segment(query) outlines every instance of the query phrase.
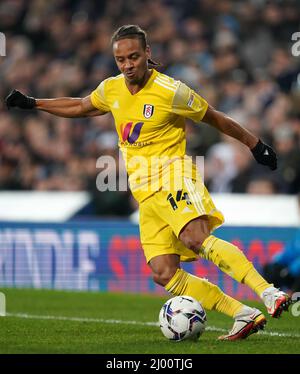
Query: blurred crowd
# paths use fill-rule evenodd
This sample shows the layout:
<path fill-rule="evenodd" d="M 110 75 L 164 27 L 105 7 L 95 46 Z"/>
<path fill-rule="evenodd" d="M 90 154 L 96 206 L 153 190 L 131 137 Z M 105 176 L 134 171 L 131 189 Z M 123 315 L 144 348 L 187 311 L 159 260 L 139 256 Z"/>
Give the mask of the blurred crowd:
<path fill-rule="evenodd" d="M 0 0 L 0 31 L 6 35 L 6 56 L 0 58 L 0 190 L 48 190 L 90 191 L 94 197 L 94 205 L 96 214 L 126 215 L 136 208 L 129 192 L 99 192 L 96 187 L 97 174 L 96 161 L 100 155 L 110 155 L 118 159 L 117 138 L 112 117 L 108 115 L 86 119 L 66 119 L 35 111 L 7 111 L 3 99 L 14 87 L 33 97 L 48 98 L 65 96 L 80 97 L 88 95 L 104 79 L 118 73 L 111 51 L 110 38 L 115 29 L 124 24 L 138 24 L 147 31 L 153 59 L 162 63 L 158 70 L 183 81 L 202 95 L 213 106 L 227 114 L 275 148 L 279 158 L 278 171 L 270 172 L 256 164 L 250 152 L 242 145 L 203 123 L 197 125 L 187 122 L 187 154 L 205 156 L 205 182 L 211 192 L 261 193 L 270 194 L 282 193 L 295 194 L 300 191 L 300 57 L 292 55 L 292 34 L 300 31 L 300 1 L 232 0 L 148 0 L 144 1 L 134 0 L 95 1 L 89 0 Z"/>

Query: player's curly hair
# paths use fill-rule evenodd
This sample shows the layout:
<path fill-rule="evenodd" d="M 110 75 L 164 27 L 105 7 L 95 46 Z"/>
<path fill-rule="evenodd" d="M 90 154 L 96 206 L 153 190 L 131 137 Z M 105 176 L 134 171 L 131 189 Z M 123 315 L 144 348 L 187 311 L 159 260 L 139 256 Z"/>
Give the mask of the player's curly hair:
<path fill-rule="evenodd" d="M 123 25 L 116 30 L 112 36 L 111 41 L 112 44 L 117 41 L 121 40 L 122 39 L 139 39 L 141 43 L 143 49 L 145 50 L 148 43 L 147 42 L 147 36 L 146 32 L 137 25 Z M 159 66 L 161 64 L 156 62 L 151 59 L 148 59 L 148 63 L 155 66 Z"/>

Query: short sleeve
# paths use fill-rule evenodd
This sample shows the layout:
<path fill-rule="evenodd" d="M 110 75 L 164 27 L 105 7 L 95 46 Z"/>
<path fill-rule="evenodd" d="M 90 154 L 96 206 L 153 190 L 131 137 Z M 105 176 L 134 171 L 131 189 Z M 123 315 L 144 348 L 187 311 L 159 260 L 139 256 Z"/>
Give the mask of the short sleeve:
<path fill-rule="evenodd" d="M 105 85 L 105 81 L 102 81 L 99 85 L 91 94 L 91 101 L 94 107 L 102 111 L 106 112 L 110 112 L 110 108 L 105 98 L 105 90 L 104 92 Z"/>
<path fill-rule="evenodd" d="M 194 91 L 182 82 L 181 81 L 177 88 L 173 99 L 172 106 L 172 112 L 181 116 L 192 119 L 195 122 L 200 122 L 203 118 L 207 110 L 208 106 L 207 101 Z"/>

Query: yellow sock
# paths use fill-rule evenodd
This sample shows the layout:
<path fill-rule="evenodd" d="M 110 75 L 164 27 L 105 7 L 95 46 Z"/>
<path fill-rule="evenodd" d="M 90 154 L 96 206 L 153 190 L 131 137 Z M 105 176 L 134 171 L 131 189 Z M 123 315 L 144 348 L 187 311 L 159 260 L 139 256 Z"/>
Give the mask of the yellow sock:
<path fill-rule="evenodd" d="M 265 289 L 271 286 L 256 270 L 251 262 L 246 257 L 240 249 L 234 245 L 211 235 L 203 243 L 200 251 L 200 255 L 216 264 L 221 270 L 239 282 L 247 285 L 260 296 Z"/>
<path fill-rule="evenodd" d="M 165 287 L 166 290 L 175 296 L 185 295 L 193 297 L 200 302 L 204 309 L 211 310 L 215 310 L 223 313 L 233 318 L 236 314 L 243 306 L 240 302 L 223 293 L 220 288 L 206 280 L 192 275 L 186 272 L 182 269 L 177 269 L 177 270 L 173 277 Z"/>
<path fill-rule="evenodd" d="M 256 294 L 260 297 L 261 297 L 262 293 L 269 287 L 275 286 L 273 284 L 269 284 L 256 270 L 253 266 L 247 274 L 242 282 L 247 285 L 252 289 L 253 289 Z"/>

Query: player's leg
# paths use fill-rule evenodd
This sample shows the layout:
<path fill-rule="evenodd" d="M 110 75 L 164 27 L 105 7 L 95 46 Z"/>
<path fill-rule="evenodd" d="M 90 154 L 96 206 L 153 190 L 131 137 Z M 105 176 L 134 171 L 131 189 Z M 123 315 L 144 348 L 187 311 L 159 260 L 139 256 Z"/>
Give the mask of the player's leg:
<path fill-rule="evenodd" d="M 269 314 L 273 317 L 279 317 L 283 310 L 287 310 L 291 301 L 289 296 L 285 293 L 277 289 L 267 282 L 258 272 L 240 249 L 236 246 L 228 242 L 209 234 L 210 230 L 209 217 L 205 216 L 201 216 L 187 224 L 182 230 L 179 236 L 180 240 L 189 248 L 195 251 L 198 249 L 200 255 L 205 258 L 211 261 L 223 271 L 239 282 L 247 285 L 263 300 L 267 308 Z"/>
<path fill-rule="evenodd" d="M 230 339 L 238 339 L 243 338 L 263 327 L 265 320 L 264 316 L 258 311 L 252 308 L 245 306 L 238 301 L 225 294 L 216 286 L 204 279 L 199 278 L 189 274 L 179 267 L 179 261 L 191 261 L 200 257 L 197 254 L 182 244 L 178 237 L 180 231 L 187 223 L 199 216 L 198 212 L 190 202 L 187 192 L 183 190 L 175 191 L 169 191 L 161 190 L 140 204 L 140 234 L 142 245 L 147 262 L 152 268 L 154 280 L 173 295 L 189 295 L 200 301 L 205 308 L 209 310 L 213 309 L 223 313 L 236 319 L 232 330 L 227 338 Z M 215 213 L 216 221 L 219 225 L 222 221 L 221 214 Z"/>
<path fill-rule="evenodd" d="M 212 310 L 216 310 L 225 314 L 231 317 L 234 317 L 236 313 L 240 311 L 243 305 L 238 301 L 226 295 L 215 285 L 204 279 L 192 275 L 180 268 L 180 257 L 175 254 L 167 254 L 154 257 L 149 261 L 149 265 L 152 271 L 154 281 L 163 287 L 174 296 L 187 295 L 195 298 L 202 304 L 205 309 Z"/>
<path fill-rule="evenodd" d="M 201 216 L 187 224 L 182 230 L 178 238 L 189 248 L 199 253 L 202 257 L 211 261 L 223 271 L 239 282 L 245 283 L 259 295 L 267 288 L 271 286 L 254 268 L 252 264 L 238 247 L 230 243 L 220 239 L 210 234 L 209 219 L 207 216 Z"/>
<path fill-rule="evenodd" d="M 180 269 L 180 261 L 189 261 L 197 259 L 199 256 L 193 251 L 184 246 L 176 236 L 172 227 L 168 223 L 168 219 L 175 223 L 181 227 L 192 218 L 197 217 L 197 212 L 193 209 L 189 209 L 187 213 L 184 210 L 189 206 L 186 199 L 181 198 L 185 196 L 183 190 L 181 194 L 171 191 L 160 191 L 142 203 L 140 205 L 140 233 L 142 245 L 146 259 L 152 270 L 154 281 L 163 286 L 171 293 L 175 295 L 188 295 L 194 297 L 201 302 L 206 309 L 215 309 L 232 317 L 238 312 L 242 304 L 235 300 L 225 296 L 218 287 L 205 280 L 193 276 Z M 173 196 L 174 201 L 170 204 L 170 195 Z M 185 214 L 180 214 L 183 210 Z"/>
<path fill-rule="evenodd" d="M 153 278 L 156 283 L 162 286 L 170 293 L 175 296 L 186 295 L 193 297 L 201 303 L 206 310 L 215 310 L 231 317 L 235 319 L 234 325 L 228 335 L 219 338 L 223 340 L 232 340 L 243 339 L 260 329 L 263 329 L 266 322 L 265 318 L 261 312 L 255 308 L 251 308 L 243 304 L 231 297 L 223 293 L 220 288 L 206 280 L 192 275 L 180 268 L 180 259 L 179 255 L 173 254 L 167 254 L 154 257 L 148 262 L 153 274 Z"/>
<path fill-rule="evenodd" d="M 211 235 L 206 238 L 201 247 L 202 256 L 213 262 L 223 271 L 238 281 L 250 287 L 263 301 L 270 315 L 275 318 L 279 317 L 283 311 L 287 311 L 289 306 L 291 303 L 291 299 L 289 295 L 275 287 L 274 285 L 267 282 L 264 277 L 260 275 L 251 262 L 246 257 L 242 251 L 236 246 L 228 242 Z"/>

